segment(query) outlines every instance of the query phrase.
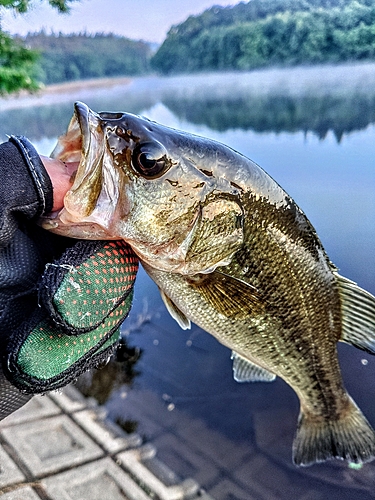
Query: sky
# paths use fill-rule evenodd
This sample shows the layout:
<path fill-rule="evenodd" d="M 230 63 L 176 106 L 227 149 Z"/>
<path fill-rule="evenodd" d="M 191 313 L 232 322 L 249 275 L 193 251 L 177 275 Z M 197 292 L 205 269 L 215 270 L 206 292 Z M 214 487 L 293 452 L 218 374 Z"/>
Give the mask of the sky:
<path fill-rule="evenodd" d="M 28 14 L 16 15 L 10 10 L 1 11 L 1 23 L 2 29 L 13 34 L 25 35 L 29 32 L 36 32 L 44 28 L 47 33 L 51 32 L 76 33 L 85 31 L 89 33 L 107 33 L 111 32 L 133 39 L 161 43 L 165 38 L 170 27 L 183 21 L 190 15 L 199 14 L 213 5 L 219 5 L 224 6 L 237 4 L 240 0 L 80 0 L 71 4 L 71 10 L 69 14 L 58 14 L 56 10 L 51 8 L 46 0 L 34 0 Z"/>

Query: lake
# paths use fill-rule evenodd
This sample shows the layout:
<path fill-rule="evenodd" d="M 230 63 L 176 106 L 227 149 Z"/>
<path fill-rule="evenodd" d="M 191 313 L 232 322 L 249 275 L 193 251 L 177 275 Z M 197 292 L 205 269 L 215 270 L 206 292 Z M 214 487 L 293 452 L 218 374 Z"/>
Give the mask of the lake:
<path fill-rule="evenodd" d="M 277 69 L 244 73 L 213 74 L 165 78 L 153 76 L 134 79 L 130 84 L 111 88 L 78 92 L 74 95 L 21 98 L 10 106 L 10 101 L 0 101 L 0 140 L 6 140 L 6 134 L 24 134 L 34 143 L 40 153 L 49 155 L 59 134 L 63 133 L 73 112 L 73 100 L 80 99 L 97 111 L 126 111 L 144 115 L 161 123 L 218 140 L 232 147 L 261 165 L 294 199 L 305 212 L 316 229 L 330 258 L 343 274 L 375 295 L 375 64 L 332 67 Z M 217 500 L 282 499 L 298 498 L 308 500 L 332 498 L 364 500 L 374 498 L 375 462 L 356 468 L 338 461 L 297 469 L 291 462 L 291 449 L 298 416 L 298 401 L 293 391 L 280 379 L 272 383 L 239 384 L 233 380 L 229 350 L 193 324 L 192 330 L 182 331 L 166 311 L 156 287 L 141 269 L 137 281 L 133 308 L 123 327 L 123 334 L 129 346 L 142 350 L 140 358 L 131 362 L 112 362 L 104 369 L 80 381 L 82 390 L 95 396 L 107 408 L 110 417 L 130 432 L 134 430 L 156 446 L 159 458 L 182 478 L 193 477 L 211 497 Z M 370 421 L 375 427 L 375 359 L 366 353 L 345 345 L 339 345 L 339 353 L 345 386 Z"/>

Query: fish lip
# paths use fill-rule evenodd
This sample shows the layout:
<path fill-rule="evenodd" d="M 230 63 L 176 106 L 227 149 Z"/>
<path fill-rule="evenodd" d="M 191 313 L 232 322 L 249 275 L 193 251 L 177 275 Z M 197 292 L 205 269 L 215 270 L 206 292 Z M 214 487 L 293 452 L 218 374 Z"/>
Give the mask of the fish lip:
<path fill-rule="evenodd" d="M 63 208 L 56 213 L 48 214 L 48 219 L 58 219 L 63 223 L 78 223 L 82 218 L 86 218 L 91 212 L 83 201 L 80 195 L 83 186 L 88 178 L 90 181 L 90 171 L 93 167 L 92 166 L 91 150 L 99 132 L 100 117 L 83 102 L 78 101 L 74 103 L 74 112 L 66 132 L 58 138 L 57 144 L 50 157 L 66 162 L 78 162 L 78 166 L 72 176 L 72 185 L 65 195 Z"/>
<path fill-rule="evenodd" d="M 90 135 L 90 131 L 89 118 L 91 111 L 87 105 L 80 101 L 74 102 L 74 113 L 76 118 L 78 122 L 81 133 L 82 145 L 82 149 L 81 153 L 83 158 L 85 158 L 89 149 L 90 144 L 91 140 Z"/>

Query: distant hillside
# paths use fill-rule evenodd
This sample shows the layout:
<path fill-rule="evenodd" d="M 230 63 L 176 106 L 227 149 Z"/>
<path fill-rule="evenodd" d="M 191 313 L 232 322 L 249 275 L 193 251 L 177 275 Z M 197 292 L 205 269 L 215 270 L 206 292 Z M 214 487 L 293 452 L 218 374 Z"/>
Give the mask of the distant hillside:
<path fill-rule="evenodd" d="M 138 75 L 149 71 L 149 62 L 151 55 L 151 49 L 149 45 L 141 41 L 134 41 L 121 36 L 98 34 L 94 35 L 80 34 L 68 35 L 58 34 L 48 35 L 43 32 L 35 34 L 30 34 L 25 38 L 25 42 L 30 48 L 39 50 L 41 56 L 35 68 L 35 75 L 36 79 L 46 84 L 58 83 L 71 80 L 128 75 Z"/>
<path fill-rule="evenodd" d="M 151 60 L 152 67 L 163 74 L 209 70 L 223 70 L 230 69 L 245 70 L 272 65 L 299 64 L 307 64 L 375 59 L 375 0 L 253 0 L 231 7 L 212 7 L 198 16 L 191 16 L 184 22 L 171 28 L 166 39 Z"/>

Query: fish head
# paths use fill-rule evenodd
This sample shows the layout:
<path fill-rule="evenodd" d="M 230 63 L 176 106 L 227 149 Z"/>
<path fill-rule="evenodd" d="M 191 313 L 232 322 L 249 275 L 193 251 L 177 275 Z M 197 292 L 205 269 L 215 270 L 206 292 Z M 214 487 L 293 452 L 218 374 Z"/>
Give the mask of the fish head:
<path fill-rule="evenodd" d="M 210 272 L 219 265 L 225 265 L 243 242 L 243 212 L 238 199 L 240 191 L 221 176 L 216 176 L 215 171 L 218 161 L 217 152 L 212 144 L 199 137 L 183 133 L 129 113 L 95 112 L 83 103 L 76 103 L 74 113 L 65 135 L 60 138 L 51 156 L 62 161 L 79 162 L 72 187 L 65 196 L 63 210 L 43 218 L 43 227 L 61 235 L 84 239 L 123 239 L 130 244 L 141 260 L 158 269 L 187 274 Z"/>

